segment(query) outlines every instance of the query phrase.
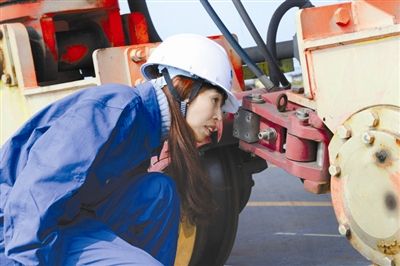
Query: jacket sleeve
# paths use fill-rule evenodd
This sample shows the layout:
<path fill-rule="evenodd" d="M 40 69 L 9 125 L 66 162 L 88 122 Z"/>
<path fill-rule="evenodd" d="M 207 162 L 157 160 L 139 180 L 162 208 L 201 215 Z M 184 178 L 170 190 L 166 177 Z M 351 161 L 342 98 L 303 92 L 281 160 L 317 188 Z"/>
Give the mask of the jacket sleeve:
<path fill-rule="evenodd" d="M 5 251 L 7 256 L 25 265 L 48 265 L 49 256 L 52 246 L 59 236 L 59 230 L 57 224 L 60 218 L 66 210 L 66 205 L 86 181 L 88 171 L 100 150 L 106 143 L 119 142 L 124 138 L 118 137 L 117 131 L 130 126 L 135 118 L 136 109 L 131 107 L 128 115 L 121 115 L 122 110 L 117 108 L 106 108 L 100 104 L 87 104 L 66 113 L 61 117 L 57 118 L 49 128 L 35 143 L 31 148 L 27 162 L 24 168 L 20 173 L 6 201 L 4 211 L 4 229 Z M 79 204 L 68 204 L 68 214 L 73 216 L 79 213 L 80 208 Z M 118 143 L 114 143 L 113 146 L 118 149 Z M 124 126 L 118 129 L 117 124 Z"/>

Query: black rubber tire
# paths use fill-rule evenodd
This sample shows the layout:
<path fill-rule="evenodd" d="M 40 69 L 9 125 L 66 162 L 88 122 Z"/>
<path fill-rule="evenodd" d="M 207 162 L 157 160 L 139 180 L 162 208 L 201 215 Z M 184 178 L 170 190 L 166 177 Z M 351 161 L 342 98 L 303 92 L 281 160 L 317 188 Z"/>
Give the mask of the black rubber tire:
<path fill-rule="evenodd" d="M 232 152 L 232 147 L 220 147 L 206 152 L 204 157 L 205 165 L 209 170 L 213 192 L 213 196 L 218 209 L 214 215 L 210 218 L 210 222 L 205 226 L 198 226 L 197 228 L 195 244 L 190 263 L 191 266 L 204 265 L 210 266 L 217 265 L 224 265 L 232 249 L 236 235 L 237 228 L 240 209 L 240 197 L 238 181 L 241 176 L 241 172 L 235 170 L 234 164 L 238 163 L 236 154 Z"/>

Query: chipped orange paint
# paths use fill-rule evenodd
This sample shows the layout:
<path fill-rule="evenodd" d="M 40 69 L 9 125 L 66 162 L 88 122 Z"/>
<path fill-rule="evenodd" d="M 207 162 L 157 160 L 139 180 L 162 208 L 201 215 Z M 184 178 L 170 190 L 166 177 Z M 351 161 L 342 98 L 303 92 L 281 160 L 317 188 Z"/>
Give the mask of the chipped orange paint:
<path fill-rule="evenodd" d="M 343 197 L 343 192 L 342 183 L 340 179 L 342 177 L 331 177 L 331 185 L 330 189 L 331 189 L 332 204 L 337 218 L 339 222 L 339 223 L 343 223 L 347 220 L 346 215 L 344 210 Z"/>
<path fill-rule="evenodd" d="M 335 11 L 334 16 L 336 24 L 337 24 L 340 26 L 344 26 L 348 24 L 350 22 L 351 18 L 351 14 L 349 10 L 345 8 L 340 7 Z"/>
<path fill-rule="evenodd" d="M 342 4 L 325 6 L 309 9 L 304 9 L 301 13 L 301 22 L 303 35 L 303 39 L 310 39 L 327 37 L 332 35 L 336 35 L 353 32 L 356 30 L 353 20 L 351 10 L 351 3 L 344 3 Z M 341 13 L 348 12 L 350 18 L 347 24 L 343 26 L 336 24 L 335 17 L 335 13 L 338 9 L 342 9 Z"/>
<path fill-rule="evenodd" d="M 400 24 L 400 10 L 398 1 L 359 0 L 360 1 L 317 7 L 310 9 L 303 9 L 301 13 L 301 23 L 303 35 L 303 39 L 317 39 L 354 32 L 377 27 L 377 22 L 389 20 L 392 18 L 392 24 Z"/>

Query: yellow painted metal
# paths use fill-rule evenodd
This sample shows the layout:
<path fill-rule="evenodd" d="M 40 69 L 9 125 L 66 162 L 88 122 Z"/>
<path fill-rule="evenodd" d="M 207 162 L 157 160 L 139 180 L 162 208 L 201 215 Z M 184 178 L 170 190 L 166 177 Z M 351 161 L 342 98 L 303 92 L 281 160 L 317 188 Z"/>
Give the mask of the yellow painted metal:
<path fill-rule="evenodd" d="M 339 129 L 335 134 L 329 146 L 331 182 L 332 201 L 339 224 L 339 231 L 347 236 L 354 248 L 378 265 L 400 265 L 400 106 L 380 105 L 364 109 L 347 119 L 343 126 L 348 134 L 339 134 Z"/>
<path fill-rule="evenodd" d="M 18 88 L 14 87 L 9 87 L 5 85 L 1 80 L 0 83 L 0 145 L 4 143 L 18 128 L 24 122 L 30 117 L 30 113 L 27 107 L 26 100 L 24 96 Z"/>
<path fill-rule="evenodd" d="M 284 72 L 290 72 L 294 70 L 294 68 L 293 59 L 284 59 L 280 60 L 280 69 Z M 243 73 L 244 79 L 252 79 L 256 78 L 255 74 L 251 72 L 247 65 L 246 65 L 244 66 L 243 67 Z M 262 63 L 257 63 L 257 66 L 267 75 L 269 75 L 270 70 L 269 69 L 269 65 L 265 62 L 260 62 Z"/>
<path fill-rule="evenodd" d="M 2 81 L 0 84 L 0 146 L 4 143 L 21 125 L 35 113 L 49 104 L 74 92 L 88 87 L 95 86 L 96 84 L 94 79 L 77 81 L 48 86 L 26 89 L 20 88 L 16 86 L 8 87 Z"/>
<path fill-rule="evenodd" d="M 196 227 L 193 225 L 189 223 L 184 219 L 182 219 L 182 220 L 179 227 L 179 236 L 178 241 L 177 252 L 175 260 L 175 266 L 184 266 L 189 265 L 190 260 L 193 252 L 195 242 L 196 234 Z"/>

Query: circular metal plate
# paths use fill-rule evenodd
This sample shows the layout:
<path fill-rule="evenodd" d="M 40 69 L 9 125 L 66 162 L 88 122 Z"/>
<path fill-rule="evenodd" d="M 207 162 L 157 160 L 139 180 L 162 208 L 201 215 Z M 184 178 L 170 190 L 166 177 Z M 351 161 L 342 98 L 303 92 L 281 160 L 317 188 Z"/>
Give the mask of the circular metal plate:
<path fill-rule="evenodd" d="M 400 265 L 400 134 L 400 108 L 391 106 L 376 106 L 357 113 L 348 119 L 333 138 L 329 146 L 331 165 L 334 175 L 331 180 L 332 201 L 339 224 L 339 232 L 346 236 L 354 247 L 367 258 L 379 265 Z"/>

